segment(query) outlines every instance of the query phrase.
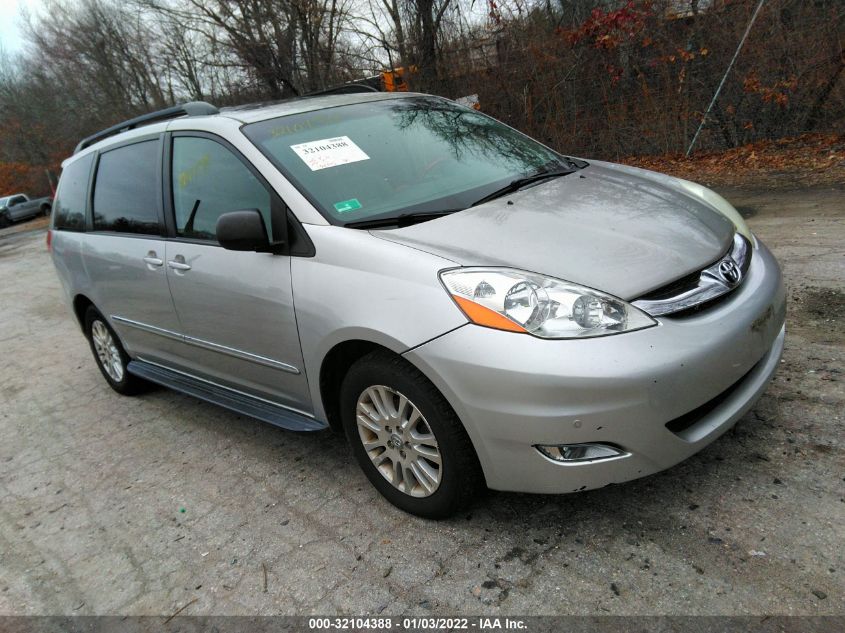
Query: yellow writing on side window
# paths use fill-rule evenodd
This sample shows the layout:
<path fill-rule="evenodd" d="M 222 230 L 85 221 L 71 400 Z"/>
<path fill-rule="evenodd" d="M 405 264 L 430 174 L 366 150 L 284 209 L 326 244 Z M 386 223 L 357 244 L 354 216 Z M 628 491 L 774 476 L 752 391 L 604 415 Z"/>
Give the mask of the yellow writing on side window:
<path fill-rule="evenodd" d="M 196 163 L 189 168 L 180 172 L 178 176 L 178 183 L 180 188 L 185 188 L 190 182 L 204 171 L 208 169 L 211 161 L 209 154 L 207 152 L 197 160 Z"/>

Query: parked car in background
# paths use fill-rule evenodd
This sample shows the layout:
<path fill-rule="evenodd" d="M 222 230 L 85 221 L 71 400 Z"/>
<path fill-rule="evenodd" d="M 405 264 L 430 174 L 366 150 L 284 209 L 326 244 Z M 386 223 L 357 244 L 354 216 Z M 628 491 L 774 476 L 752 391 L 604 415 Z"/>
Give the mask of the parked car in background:
<path fill-rule="evenodd" d="M 25 194 L 18 193 L 0 198 L 0 228 L 8 226 L 14 222 L 17 222 L 35 217 L 39 215 L 49 215 L 52 207 L 52 197 L 47 197 L 31 199 Z"/>
<path fill-rule="evenodd" d="M 729 202 L 701 185 L 644 170 L 565 156 L 482 113 L 438 97 L 409 93 L 372 93 L 306 97 L 270 105 L 221 109 L 199 102 L 129 120 L 81 142 L 62 172 L 48 244 L 65 293 L 107 383 L 120 394 L 133 394 L 152 381 L 292 430 L 343 429 L 366 476 L 386 498 L 402 509 L 426 517 L 447 517 L 484 489 L 561 494 L 618 483 L 667 469 L 713 442 L 751 408 L 776 370 L 784 345 L 785 291 L 778 263 Z M 324 442 L 314 437 L 308 468 L 322 469 Z"/>

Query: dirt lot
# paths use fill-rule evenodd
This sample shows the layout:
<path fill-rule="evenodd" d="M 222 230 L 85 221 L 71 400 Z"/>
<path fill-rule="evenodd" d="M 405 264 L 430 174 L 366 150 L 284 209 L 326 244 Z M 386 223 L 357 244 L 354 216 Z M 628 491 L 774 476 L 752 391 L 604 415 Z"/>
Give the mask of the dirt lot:
<path fill-rule="evenodd" d="M 470 614 L 845 614 L 845 253 L 845 186 L 790 190 L 724 190 L 782 262 L 789 285 L 789 334 L 781 370 L 756 408 L 730 433 L 700 454 L 670 471 L 633 483 L 575 495 L 555 497 L 492 493 L 456 519 L 435 524 L 404 515 L 380 499 L 354 464 L 340 436 L 287 433 L 163 389 L 135 399 L 113 394 L 99 375 L 83 337 L 63 305 L 41 232 L 0 236 L 0 614 L 169 614 L 188 604 L 185 614 L 367 613 Z"/>

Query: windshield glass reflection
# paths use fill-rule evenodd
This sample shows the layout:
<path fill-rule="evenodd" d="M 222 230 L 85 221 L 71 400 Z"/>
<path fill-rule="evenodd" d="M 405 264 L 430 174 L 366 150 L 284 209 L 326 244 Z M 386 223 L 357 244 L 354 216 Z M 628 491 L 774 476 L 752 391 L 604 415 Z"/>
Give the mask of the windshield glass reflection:
<path fill-rule="evenodd" d="M 544 170 L 566 167 L 565 159 L 537 142 L 478 112 L 437 97 L 409 97 L 348 105 L 276 118 L 246 126 L 243 131 L 330 221 L 342 224 L 412 213 L 432 213 L 461 209 L 515 179 Z"/>

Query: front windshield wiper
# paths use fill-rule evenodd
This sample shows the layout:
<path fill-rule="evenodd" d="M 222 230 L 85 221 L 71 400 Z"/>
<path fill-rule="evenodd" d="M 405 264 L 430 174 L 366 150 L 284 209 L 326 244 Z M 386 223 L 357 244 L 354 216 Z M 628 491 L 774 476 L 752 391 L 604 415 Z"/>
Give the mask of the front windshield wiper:
<path fill-rule="evenodd" d="M 528 185 L 545 179 L 563 176 L 573 173 L 574 170 L 557 168 L 559 169 L 554 169 L 544 170 L 530 175 L 515 179 L 506 185 L 492 192 L 477 200 L 470 205 L 472 207 L 482 204 L 516 191 Z"/>
<path fill-rule="evenodd" d="M 395 216 L 376 218 L 345 223 L 344 227 L 361 229 L 386 227 L 393 226 L 400 227 L 408 226 L 461 211 L 464 208 L 430 212 L 425 212 L 405 213 Z"/>
<path fill-rule="evenodd" d="M 484 203 L 516 191 L 530 184 L 543 180 L 567 175 L 573 173 L 576 169 L 567 169 L 561 166 L 557 166 L 538 171 L 530 175 L 518 178 L 477 200 L 467 207 L 436 211 L 415 212 L 403 213 L 397 216 L 379 217 L 346 223 L 344 227 L 362 229 L 389 227 L 404 227 L 458 212 Z"/>

